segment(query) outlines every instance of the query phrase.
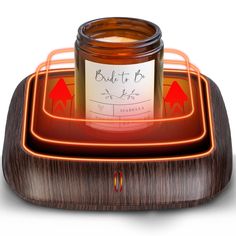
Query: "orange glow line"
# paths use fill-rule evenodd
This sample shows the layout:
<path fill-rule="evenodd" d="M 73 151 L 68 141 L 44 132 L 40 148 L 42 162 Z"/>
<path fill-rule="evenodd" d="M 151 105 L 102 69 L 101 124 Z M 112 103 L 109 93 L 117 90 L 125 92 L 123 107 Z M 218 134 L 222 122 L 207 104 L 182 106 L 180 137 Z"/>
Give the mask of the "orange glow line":
<path fill-rule="evenodd" d="M 30 80 L 26 82 L 25 98 L 25 102 L 23 118 L 22 133 L 22 146 L 24 150 L 36 158 L 44 158 L 54 160 L 78 162 L 157 162 L 172 161 L 185 160 L 197 158 L 203 158 L 212 153 L 215 148 L 215 141 L 214 137 L 213 124 L 212 109 L 210 101 L 209 83 L 208 82 L 202 75 L 201 77 L 206 84 L 207 102 L 207 107 L 209 112 L 210 130 L 211 143 L 211 147 L 208 151 L 197 154 L 182 156 L 169 157 L 147 158 L 128 158 L 124 159 L 110 158 L 105 159 L 97 158 L 75 157 L 70 157 L 62 156 L 64 157 L 54 155 L 50 155 L 38 153 L 31 150 L 25 145 L 26 137 L 26 118 L 28 107 L 28 100 L 27 100 L 29 93 Z"/>
<path fill-rule="evenodd" d="M 64 141 L 47 139 L 40 136 L 34 132 L 33 124 L 35 112 L 35 106 L 36 92 L 34 93 L 33 102 L 32 117 L 31 124 L 31 128 L 30 130 L 33 135 L 38 139 L 45 142 L 52 143 L 69 145 L 90 146 L 135 146 L 138 144 L 136 143 L 129 143 L 131 144 L 123 143 L 109 143 L 111 144 L 103 143 L 99 143 L 77 142 L 71 142 L 63 140 Z M 202 89 L 200 83 L 200 79 L 198 79 L 200 93 L 201 107 L 202 112 L 203 128 L 203 133 L 198 137 L 193 139 L 168 142 L 156 143 L 158 142 L 150 143 L 143 143 L 138 145 L 147 146 L 151 146 L 176 145 L 184 143 L 188 143 L 195 142 L 202 139 L 205 136 L 206 132 L 205 116 L 204 113 L 202 97 Z M 174 120 L 178 120 L 182 118 L 183 117 L 178 117 L 174 118 L 154 119 L 154 121 L 158 121 L 162 120 L 163 121 Z M 193 68 L 198 71 L 197 72 L 198 78 L 200 78 L 200 73 L 198 69 L 198 68 L 191 64 L 189 66 Z M 85 119 L 75 119 L 76 121 L 80 120 L 84 121 L 88 121 L 97 122 L 98 120 Z M 136 122 L 149 122 L 153 120 L 149 119 L 151 120 L 143 120 L 139 119 L 141 120 L 134 120 Z M 121 120 L 123 121 L 117 120 L 120 122 L 129 122 L 134 121 L 130 119 L 131 120 Z M 110 122 L 116 122 L 116 120 L 107 120 Z M 175 61 L 177 62 L 175 63 L 182 64 L 182 62 L 180 61 Z M 103 123 L 107 121 L 105 120 L 100 120 L 99 121 Z M 57 61 L 52 61 L 52 63 L 57 63 Z M 34 91 L 36 91 L 37 87 L 35 87 Z M 180 72 L 178 69 L 176 72 Z M 35 86 L 38 86 L 36 84 L 38 83 L 35 83 Z M 72 120 L 67 118 L 66 120 Z M 70 60 L 72 59 L 66 59 L 68 60 L 66 61 Z M 172 71 L 176 71 L 174 70 L 169 70 Z M 37 69 L 37 73 L 39 73 L 38 71 Z"/>
<path fill-rule="evenodd" d="M 44 113 L 51 117 L 56 119 L 73 121 L 106 123 L 106 122 L 110 123 L 137 122 L 137 123 L 144 122 L 155 122 L 176 120 L 190 117 L 194 112 L 194 106 L 192 88 L 192 84 L 190 76 L 190 68 L 191 66 L 189 62 L 189 58 L 182 52 L 178 50 L 174 49 L 165 49 L 166 54 L 167 53 L 174 53 L 184 58 L 185 61 L 171 60 L 163 60 L 166 62 L 164 63 L 173 64 L 185 65 L 187 69 L 189 84 L 190 89 L 191 105 L 192 109 L 190 113 L 186 115 L 179 117 L 166 118 L 152 119 L 124 119 L 120 120 L 108 119 L 97 119 L 75 118 L 71 118 L 59 116 L 56 116 L 48 112 L 45 107 L 46 101 L 46 91 L 48 82 L 48 78 L 49 66 L 52 64 L 68 63 L 72 63 L 75 61 L 72 59 L 68 59 L 51 61 L 52 57 L 58 54 L 63 53 L 73 52 L 75 50 L 72 48 L 67 48 L 65 49 L 60 49 L 52 51 L 48 56 L 46 63 L 44 63 L 40 64 L 36 71 L 36 80 L 37 82 L 39 72 L 42 68 L 46 66 L 46 73 L 43 100 L 43 109 Z M 34 93 L 36 90 L 37 92 L 37 85 L 35 85 Z"/>
<path fill-rule="evenodd" d="M 130 119 L 126 120 L 124 119 L 120 120 L 102 119 L 104 120 L 98 119 L 93 119 L 71 118 L 59 116 L 56 116 L 47 112 L 46 107 L 45 109 L 46 97 L 46 91 L 48 80 L 48 76 L 49 68 L 51 64 L 70 63 L 74 63 L 74 59 L 72 59 L 56 60 L 52 61 L 52 57 L 56 55 L 65 53 L 74 52 L 74 48 L 67 48 L 63 49 L 60 49 L 54 50 L 48 55 L 47 60 L 45 63 L 40 64 L 36 71 L 36 81 L 38 78 L 38 74 L 42 67 L 46 67 L 46 74 L 44 91 L 43 100 L 43 109 L 44 113 L 51 117 L 59 119 L 76 121 L 97 122 L 102 122 L 100 123 L 109 122 L 121 122 L 139 122 L 137 123 L 144 122 L 154 122 L 161 121 L 174 120 L 180 118 L 180 117 L 162 119 L 147 119 L 143 120 L 139 119 Z M 194 113 L 194 107 L 192 91 L 192 86 L 190 76 L 189 64 L 189 60 L 188 56 L 184 53 L 176 49 L 165 49 L 165 53 L 174 53 L 182 57 L 184 60 L 182 64 L 186 66 L 188 74 L 190 90 L 191 104 L 192 110 L 188 115 L 182 116 L 181 117 L 186 118 L 190 116 Z M 164 60 L 166 63 L 173 64 L 174 60 Z M 33 91 L 37 91 L 36 89 Z"/>
<path fill-rule="evenodd" d="M 25 117 L 24 121 L 23 130 L 23 145 L 26 150 L 31 152 L 33 153 L 32 151 L 27 148 L 24 144 L 25 144 L 25 137 L 26 133 L 25 132 L 26 126 L 25 121 L 26 123 L 26 112 L 25 114 L 24 112 L 24 117 Z M 210 127 L 211 134 L 212 148 L 214 148 L 214 141 L 212 125 L 212 120 L 211 116 L 212 114 L 211 112 L 208 114 L 211 114 L 210 117 L 209 116 L 211 126 Z M 205 78 L 201 76 L 201 77 L 205 82 L 207 86 L 207 90 L 208 96 L 207 95 L 208 103 L 208 108 L 210 112 L 211 110 L 209 99 L 209 91 L 208 84 Z M 26 94 L 27 96 L 25 97 L 28 97 L 28 94 L 29 84 L 32 78 L 31 76 L 27 84 Z M 52 158 L 52 156 L 48 155 L 38 154 L 48 158 Z M 68 158 L 74 161 L 75 161 L 75 158 L 65 157 L 65 159 L 68 160 Z M 91 161 L 90 157 L 89 159 L 79 158 L 79 160 L 87 160 Z M 132 161 L 141 161 L 142 159 L 138 158 L 140 159 L 132 159 Z M 27 111 L 28 102 L 25 107 L 25 112 Z M 105 160 L 98 159 L 93 159 L 97 161 L 98 160 L 103 161 Z M 64 157 L 57 157 L 55 158 L 63 159 Z M 162 158 L 157 158 L 159 162 Z M 192 156 L 187 156 L 190 157 L 194 157 L 194 155 L 190 155 Z M 199 72 L 199 71 L 195 66 L 195 69 Z M 118 161 L 122 161 L 119 159 L 115 160 Z M 201 96 L 202 95 L 202 91 L 200 91 Z M 178 159 L 176 156 L 174 159 Z M 165 161 L 168 158 L 164 158 Z M 182 159 L 183 159 L 183 157 L 179 157 Z M 146 161 L 147 159 L 145 158 L 144 160 Z M 129 143 L 128 146 L 131 146 Z M 149 159 L 152 160 L 153 160 L 153 158 Z M 203 109 L 203 105 L 202 103 L 202 107 Z M 87 120 L 85 119 L 85 121 L 89 121 Z M 91 142 L 89 145 L 91 146 Z M 193 64 L 192 67 L 194 67 Z M 96 122 L 98 121 L 96 120 L 95 120 Z M 129 120 L 128 120 L 129 122 L 131 121 Z M 103 143 L 102 145 L 104 146 Z M 197 73 L 199 74 L 201 73 Z M 198 154 L 197 156 L 199 156 Z M 76 159 L 78 159 L 77 157 Z M 109 158 L 108 160 L 110 160 Z M 131 161 L 130 159 L 129 161 Z M 201 89 L 201 86 L 200 87 Z M 202 96 L 201 97 L 202 99 Z M 104 123 L 104 120 L 103 121 Z M 146 123 L 146 120 L 145 121 Z M 113 160 L 114 162 L 114 159 Z"/>
<path fill-rule="evenodd" d="M 183 140 L 168 142 L 155 142 L 136 144 L 138 143 L 108 143 L 101 143 L 81 142 L 71 142 L 63 140 L 64 141 L 57 140 L 53 140 L 44 138 L 40 136 L 34 132 L 34 127 L 33 123 L 34 115 L 35 112 L 33 108 L 32 110 L 32 118 L 31 122 L 30 131 L 36 138 L 44 142 L 60 144 L 68 145 L 85 146 L 112 146 L 110 147 L 118 146 L 122 147 L 123 146 L 140 146 L 138 145 L 145 146 L 160 146 L 173 145 L 177 145 L 185 143 L 190 143 L 195 142 L 200 140 L 205 136 L 206 132 L 205 116 L 203 106 L 203 101 L 202 101 L 201 102 L 202 106 L 202 110 L 203 128 L 203 132 L 199 137 L 192 139 L 187 140 Z M 201 98 L 202 99 L 202 92 L 200 92 Z M 202 90 L 201 86 L 200 85 L 199 90 Z M 29 79 L 31 80 L 34 78 L 32 77 Z M 35 100 L 35 95 L 34 98 L 33 100 Z"/>
<path fill-rule="evenodd" d="M 79 142 L 73 142 L 54 140 L 46 139 L 36 134 L 33 129 L 33 124 L 31 121 L 31 133 L 37 138 L 42 141 L 50 143 L 64 144 L 66 145 L 93 146 L 135 146 L 139 144 L 135 143 L 131 143 L 129 144 L 125 143 L 112 144 L 102 143 L 97 143 Z M 193 139 L 185 140 L 170 142 L 164 142 L 160 143 L 154 142 L 156 143 L 146 143 L 140 144 L 138 145 L 149 146 L 155 146 L 172 145 L 176 145 L 184 143 L 196 142 L 196 141 L 200 140 L 204 137 L 206 133 L 205 116 L 202 112 L 203 126 L 203 134 L 197 138 Z M 203 101 L 202 103 L 202 110 L 203 112 L 204 111 L 203 106 Z M 34 110 L 32 116 L 34 119 Z M 201 99 L 202 97 L 201 93 L 202 94 L 200 91 Z M 201 85 L 199 88 L 200 88 L 201 91 Z"/>
<path fill-rule="evenodd" d="M 85 146 L 135 146 L 139 145 L 146 146 L 157 146 L 176 145 L 186 143 L 190 143 L 195 142 L 200 140 L 205 136 L 206 132 L 205 116 L 203 107 L 202 92 L 202 88 L 200 82 L 200 73 L 198 69 L 198 68 L 191 64 L 189 66 L 193 68 L 197 71 L 199 87 L 201 104 L 202 115 L 203 125 L 203 132 L 199 137 L 192 139 L 187 140 L 183 140 L 168 142 L 156 143 L 158 142 L 148 143 L 141 143 L 143 144 L 132 143 L 126 144 L 128 143 L 109 143 L 111 144 L 106 143 L 76 142 L 71 142 L 63 140 L 64 141 L 47 139 L 40 136 L 34 132 L 34 125 L 33 125 L 35 110 L 35 106 L 36 92 L 34 93 L 32 115 L 31 126 L 30 130 L 33 135 L 38 139 L 45 142 L 52 143 L 68 145 Z M 183 117 L 178 117 L 174 118 L 154 119 L 154 121 L 158 121 L 179 120 L 185 118 Z M 98 120 L 85 119 L 75 119 L 77 122 L 78 120 L 87 121 L 98 122 Z M 152 121 L 151 119 L 149 120 L 135 120 L 133 121 L 138 122 L 148 122 Z M 178 70 L 169 70 L 173 72 L 181 72 Z M 122 120 L 122 122 L 126 121 L 130 122 L 134 120 L 131 120 Z M 103 123 L 107 121 L 105 120 L 99 120 L 99 121 Z M 116 122 L 116 120 L 107 120 L 110 122 Z M 178 61 L 176 61 L 180 64 L 182 64 L 182 62 Z M 36 91 L 37 87 L 34 87 L 35 91 Z M 37 83 L 35 83 L 35 86 L 37 86 Z M 71 120 L 73 119 L 68 119 Z"/>
<path fill-rule="evenodd" d="M 46 115 L 55 119 L 71 121 L 85 122 L 108 123 L 114 123 L 133 122 L 137 123 L 148 122 L 155 122 L 175 121 L 180 119 L 184 119 L 189 117 L 192 116 L 195 110 L 194 106 L 192 90 L 192 86 L 190 86 L 190 90 L 191 104 L 192 109 L 190 113 L 186 115 L 177 117 L 164 118 L 148 119 L 124 119 L 120 120 L 110 119 L 97 119 L 79 118 L 70 118 L 61 116 L 57 116 L 53 115 L 47 111 L 45 107 L 46 99 L 46 86 L 44 87 L 43 104 L 43 110 Z M 37 89 L 37 85 L 35 85 L 35 89 Z M 175 71 L 173 70 L 168 70 L 171 71 Z M 168 71 L 167 69 L 164 71 Z M 176 70 L 176 72 L 180 72 L 178 71 Z M 37 83 L 38 82 L 34 83 L 37 84 Z"/>
<path fill-rule="evenodd" d="M 194 106 L 192 90 L 192 85 L 190 77 L 190 71 L 189 69 L 190 65 L 188 56 L 184 53 L 179 50 L 175 49 L 165 49 L 165 53 L 176 54 L 184 59 L 184 61 L 181 61 L 183 66 L 184 64 L 187 68 L 189 84 L 190 89 L 191 105 L 192 111 L 188 114 L 180 117 L 161 119 L 137 119 L 127 119 L 129 120 L 124 119 L 120 120 L 102 119 L 93 119 L 71 118 L 59 116 L 56 116 L 48 112 L 45 107 L 46 101 L 46 91 L 48 80 L 48 75 L 50 64 L 57 64 L 57 62 L 56 61 L 52 61 L 53 56 L 60 54 L 71 52 L 75 52 L 73 48 L 67 48 L 63 49 L 60 49 L 54 50 L 50 53 L 49 54 L 46 61 L 46 74 L 44 91 L 43 102 L 43 109 L 44 113 L 53 118 L 68 120 L 88 122 L 98 122 L 102 123 L 107 122 L 111 122 L 109 123 L 115 122 L 119 123 L 126 122 L 138 122 L 136 123 L 145 122 L 155 122 L 162 121 L 175 120 L 179 118 L 186 118 L 194 114 Z M 164 60 L 165 63 L 172 64 L 176 62 L 180 63 L 180 61 L 174 60 Z M 73 58 L 71 62 L 71 63 L 74 62 Z M 65 61 L 64 63 L 70 63 L 66 61 Z M 38 77 L 36 77 L 37 81 Z"/>
<path fill-rule="evenodd" d="M 150 119 L 124 119 L 120 120 L 102 119 L 97 119 L 77 118 L 70 118 L 61 116 L 57 116 L 53 115 L 46 110 L 44 105 L 43 108 L 44 113 L 50 117 L 54 118 L 54 119 L 71 121 L 86 122 L 93 122 L 100 123 L 98 122 L 105 123 L 114 123 L 133 122 L 137 123 L 146 122 L 154 122 L 173 121 L 187 118 L 193 115 L 195 108 L 194 110 L 194 106 L 193 99 L 192 90 L 190 89 L 191 104 L 192 108 L 191 112 L 188 114 L 183 116 L 166 118 Z M 43 103 L 44 104 L 46 103 L 46 94 L 44 91 Z M 169 69 L 165 69 L 165 71 L 171 71 L 180 72 L 180 70 L 176 70 L 176 71 L 172 69 L 168 70 Z M 36 91 L 37 87 L 37 82 L 36 82 L 34 87 L 34 91 Z M 73 69 L 68 69 L 62 69 L 65 71 L 70 71 Z M 61 69 L 59 70 L 53 70 L 53 72 L 61 71 Z M 38 74 L 44 74 L 44 72 L 38 72 Z M 46 64 L 42 63 L 42 67 L 44 67 L 44 65 Z M 32 75 L 32 77 L 37 77 L 33 75 Z M 184 72 L 186 71 L 181 71 Z M 46 88 L 45 86 L 44 89 Z"/>

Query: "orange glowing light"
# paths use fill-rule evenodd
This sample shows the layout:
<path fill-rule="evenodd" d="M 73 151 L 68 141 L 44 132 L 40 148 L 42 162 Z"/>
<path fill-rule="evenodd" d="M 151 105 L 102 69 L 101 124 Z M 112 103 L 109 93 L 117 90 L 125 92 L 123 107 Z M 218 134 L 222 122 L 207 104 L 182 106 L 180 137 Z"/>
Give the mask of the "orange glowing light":
<path fill-rule="evenodd" d="M 74 63 L 74 59 L 54 60 L 52 60 L 53 56 L 64 53 L 69 53 L 74 52 L 74 48 L 67 48 L 63 49 L 60 49 L 52 51 L 48 56 L 46 62 L 39 65 L 37 69 L 36 70 L 36 81 L 34 91 L 37 91 L 37 83 L 39 72 L 43 69 L 41 68 L 46 68 L 45 79 L 44 91 L 43 100 L 43 108 L 44 113 L 53 118 L 57 119 L 74 121 L 83 122 L 89 122 L 112 123 L 116 123 L 133 122 L 138 123 L 171 121 L 187 118 L 193 114 L 194 112 L 194 108 L 192 86 L 190 70 L 191 66 L 188 56 L 184 53 L 178 50 L 174 49 L 165 49 L 165 53 L 168 53 L 175 54 L 185 59 L 180 61 L 176 60 L 164 60 L 165 65 L 166 64 L 173 64 L 182 65 L 186 66 L 186 71 L 188 75 L 188 77 L 190 92 L 191 106 L 192 108 L 190 113 L 189 114 L 178 117 L 163 118 L 147 119 L 124 119 L 120 120 L 116 119 L 94 119 L 80 118 L 76 118 L 57 116 L 52 114 L 47 111 L 45 106 L 46 102 L 46 92 L 48 84 L 48 77 L 50 66 L 50 65 L 61 64 L 65 64 Z"/>
<path fill-rule="evenodd" d="M 89 119 L 61 117 L 56 116 L 49 114 L 53 118 L 60 119 L 68 121 L 93 122 L 102 122 L 100 123 L 109 122 L 113 123 L 115 122 L 119 123 L 120 122 L 131 122 L 135 123 L 146 122 L 158 122 L 173 121 L 183 119 L 188 117 L 192 115 L 194 111 L 194 107 L 192 91 L 191 79 L 190 67 L 197 71 L 198 80 L 200 93 L 201 95 L 200 74 L 197 68 L 192 65 L 189 61 L 188 57 L 183 53 L 177 50 L 173 49 L 166 49 L 167 53 L 174 53 L 176 52 L 183 57 L 185 61 L 172 60 L 168 60 L 170 64 L 174 64 L 183 65 L 187 64 L 187 70 L 190 89 L 191 101 L 193 109 L 191 113 L 185 116 L 177 117 L 164 118 L 154 119 L 143 119 L 145 120 L 140 119 L 132 120 L 134 119 L 124 120 L 126 119 L 119 120 L 103 119 L 97 120 L 99 119 Z M 33 101 L 32 117 L 31 128 L 31 133 L 38 139 L 42 141 L 52 143 L 69 145 L 88 146 L 136 146 L 138 143 L 109 143 L 111 144 L 105 143 L 78 142 L 71 142 L 64 140 L 59 140 L 47 139 L 39 135 L 34 131 L 34 127 L 33 123 L 35 114 L 35 102 L 37 87 L 37 83 L 35 83 Z M 204 111 L 203 106 L 202 96 L 200 96 L 201 105 L 202 113 L 203 126 L 203 130 L 202 134 L 198 137 L 193 139 L 185 140 L 170 142 L 165 142 L 159 143 L 155 142 L 149 143 L 144 143 L 140 145 L 147 146 L 175 145 L 184 143 L 188 143 L 195 142 L 202 139 L 205 136 L 206 132 L 205 116 L 202 111 Z M 45 80 L 49 79 L 48 78 L 49 68 L 49 64 L 55 65 L 56 64 L 66 63 L 70 63 L 74 61 L 73 59 L 55 60 L 56 61 L 51 61 L 52 55 L 57 55 L 58 51 L 63 52 L 71 52 L 71 48 L 66 49 L 56 50 L 49 54 L 47 62 L 40 64 L 36 71 L 36 77 L 38 80 L 38 75 L 41 74 L 40 69 L 46 65 L 47 70 L 46 71 L 46 76 Z M 46 93 L 46 84 L 44 90 L 43 104 L 45 105 Z M 177 69 L 176 72 L 180 72 Z"/>
<path fill-rule="evenodd" d="M 190 139 L 186 140 L 178 140 L 167 142 L 159 142 L 139 143 L 103 143 L 95 142 L 97 143 L 89 142 L 75 142 L 64 140 L 47 139 L 37 134 L 34 130 L 34 122 L 33 124 L 35 113 L 35 104 L 36 94 L 34 91 L 33 101 L 32 114 L 32 118 L 31 122 L 30 131 L 33 135 L 35 137 L 40 140 L 44 142 L 59 144 L 67 145 L 84 146 L 95 146 L 93 147 L 100 146 L 108 146 L 112 147 L 114 146 L 119 147 L 140 146 L 160 146 L 175 145 L 191 143 L 196 142 L 202 139 L 206 134 L 206 124 L 204 111 L 201 88 L 200 82 L 198 79 L 199 87 L 201 104 L 203 131 L 201 135 L 195 138 Z M 166 118 L 168 119 L 163 118 L 165 119 L 158 119 L 165 121 L 170 119 L 172 118 Z M 170 70 L 170 71 L 178 73 L 180 71 Z M 78 119 L 83 121 L 87 121 L 87 119 Z M 178 120 L 182 118 L 177 117 L 175 120 Z M 198 69 L 192 65 L 190 66 L 196 69 Z M 140 122 L 140 120 L 136 120 L 134 121 Z M 29 78 L 33 80 L 33 77 Z M 98 121 L 96 120 L 92 120 L 96 122 Z M 200 74 L 197 75 L 200 76 Z"/>
<path fill-rule="evenodd" d="M 197 67 L 189 63 L 188 64 L 188 72 L 190 76 L 190 73 L 190 67 L 196 71 L 191 71 L 194 74 L 198 76 L 199 89 L 201 102 L 201 106 L 203 119 L 205 122 L 205 114 L 202 97 L 201 80 L 205 83 L 206 87 L 206 93 L 207 105 L 209 121 L 209 130 L 211 141 L 211 146 L 208 151 L 197 154 L 181 156 L 169 157 L 145 158 L 132 158 L 122 159 L 114 158 L 104 159 L 98 158 L 76 157 L 71 157 L 51 155 L 44 154 L 35 152 L 29 149 L 26 145 L 26 123 L 27 117 L 29 92 L 30 84 L 35 76 L 34 74 L 27 80 L 25 92 L 25 99 L 23 119 L 22 134 L 22 145 L 24 150 L 34 155 L 42 158 L 46 158 L 55 160 L 74 161 L 100 162 L 132 162 L 155 161 L 171 161 L 187 159 L 204 157 L 209 154 L 214 150 L 215 146 L 214 133 L 213 129 L 212 114 L 212 110 L 210 100 L 209 86 L 208 82 L 205 77 L 201 75 Z M 80 145 L 91 146 L 138 146 L 134 143 L 126 144 L 128 143 L 120 144 L 94 143 L 76 143 Z M 65 62 L 70 62 L 74 61 L 70 59 L 68 60 L 61 60 L 51 61 L 50 64 L 55 64 Z M 57 145 L 63 144 L 74 145 L 74 143 L 65 141 L 56 141 Z M 189 140 L 181 141 L 183 143 L 189 143 L 202 138 L 202 134 L 201 136 L 193 140 Z M 141 145 L 147 146 L 160 145 L 159 143 L 144 143 Z M 175 145 L 181 143 L 176 141 L 176 142 L 167 142 L 163 145 Z M 76 119 L 76 121 L 93 121 L 98 122 L 98 120 Z M 36 135 L 38 139 L 48 142 L 55 142 L 52 140 L 46 140 Z M 176 64 L 182 65 L 184 63 L 181 61 L 171 60 Z M 36 82 L 34 88 L 33 100 L 35 103 L 35 92 L 37 87 Z M 34 116 L 36 107 L 32 106 L 32 116 Z M 46 63 L 41 63 L 38 68 L 44 67 Z M 204 129 L 204 136 L 206 131 L 206 125 L 203 121 Z M 43 73 L 38 70 L 36 72 L 36 76 Z M 180 117 L 176 118 L 169 119 L 170 120 L 174 120 L 181 119 Z M 159 119 L 158 121 L 164 121 L 168 119 L 166 119 Z M 157 121 L 156 119 L 151 120 L 152 121 Z M 139 122 L 141 120 L 133 120 Z M 110 123 L 110 120 L 105 121 Z M 147 119 L 142 121 L 147 122 Z M 32 131 L 32 123 L 31 126 L 31 133 Z M 128 120 L 129 122 L 132 120 Z"/>

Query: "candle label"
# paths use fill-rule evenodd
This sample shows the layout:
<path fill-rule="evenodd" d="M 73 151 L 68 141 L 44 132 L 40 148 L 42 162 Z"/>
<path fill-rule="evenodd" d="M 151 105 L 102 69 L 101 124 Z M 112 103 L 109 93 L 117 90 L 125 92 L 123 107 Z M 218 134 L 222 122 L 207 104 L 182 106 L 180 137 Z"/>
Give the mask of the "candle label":
<path fill-rule="evenodd" d="M 85 63 L 85 72 L 86 118 L 89 119 L 113 119 L 117 120 L 124 119 L 152 119 L 154 112 L 154 84 L 155 62 L 154 60 L 142 63 L 125 65 L 102 64 L 86 60 Z M 131 129 L 141 125 L 139 123 L 119 123 L 106 123 L 106 127 L 104 127 L 104 123 L 97 124 L 93 124 L 105 128 L 109 127 L 113 130 L 116 128 L 124 128 Z"/>

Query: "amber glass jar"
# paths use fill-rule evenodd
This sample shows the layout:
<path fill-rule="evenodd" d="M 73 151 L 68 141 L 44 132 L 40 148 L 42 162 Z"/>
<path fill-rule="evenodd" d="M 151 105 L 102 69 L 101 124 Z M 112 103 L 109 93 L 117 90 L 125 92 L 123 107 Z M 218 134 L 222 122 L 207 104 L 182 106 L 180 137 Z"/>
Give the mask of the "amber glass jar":
<path fill-rule="evenodd" d="M 153 23 L 141 19 L 116 17 L 114 18 L 105 18 L 93 20 L 85 23 L 79 27 L 78 32 L 77 39 L 75 43 L 75 66 L 76 70 L 75 74 L 76 86 L 76 109 L 78 117 L 90 119 L 111 119 L 115 120 L 140 119 L 148 119 L 159 118 L 162 113 L 162 90 L 163 68 L 163 42 L 161 39 L 161 31 L 159 27 Z M 133 122 L 125 123 L 117 122 L 104 124 L 89 122 L 88 125 L 101 130 L 119 131 L 134 130 L 143 128 L 151 124 L 131 123 Z"/>

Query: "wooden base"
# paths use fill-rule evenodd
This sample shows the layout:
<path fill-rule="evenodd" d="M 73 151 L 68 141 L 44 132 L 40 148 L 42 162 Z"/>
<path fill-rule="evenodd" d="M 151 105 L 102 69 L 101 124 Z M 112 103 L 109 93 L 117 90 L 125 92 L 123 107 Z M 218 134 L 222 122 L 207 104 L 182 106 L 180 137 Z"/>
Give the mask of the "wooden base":
<path fill-rule="evenodd" d="M 218 88 L 211 80 L 208 80 L 210 87 L 210 97 L 212 105 L 215 148 L 211 153 L 201 158 L 196 158 L 171 161 L 113 162 L 108 162 L 104 161 L 98 162 L 83 161 L 83 162 L 42 158 L 32 155 L 24 150 L 21 144 L 22 119 L 24 104 L 24 95 L 26 80 L 23 80 L 18 86 L 14 94 L 10 105 L 7 122 L 3 152 L 3 168 L 5 179 L 15 193 L 27 201 L 40 205 L 59 208 L 86 210 L 142 210 L 168 208 L 180 208 L 194 206 L 206 201 L 212 198 L 223 189 L 230 180 L 232 169 L 232 151 L 230 131 L 227 114 L 222 97 Z M 114 173 L 120 171 L 123 173 L 123 186 L 122 191 L 114 191 Z"/>

